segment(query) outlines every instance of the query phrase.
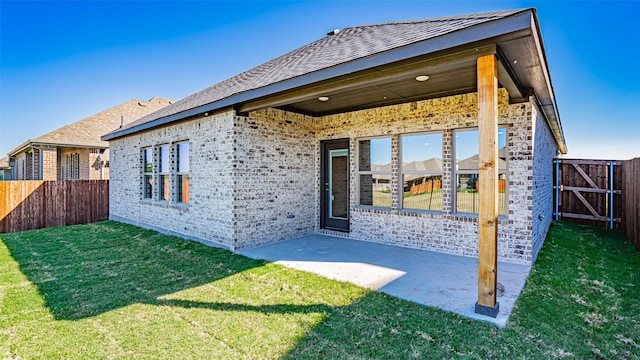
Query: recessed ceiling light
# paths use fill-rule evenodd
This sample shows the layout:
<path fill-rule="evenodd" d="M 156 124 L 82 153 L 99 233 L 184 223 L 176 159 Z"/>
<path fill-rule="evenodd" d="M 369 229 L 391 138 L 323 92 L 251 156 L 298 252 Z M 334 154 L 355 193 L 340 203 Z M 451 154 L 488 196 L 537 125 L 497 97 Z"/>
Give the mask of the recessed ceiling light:
<path fill-rule="evenodd" d="M 429 78 L 429 76 L 425 75 L 419 75 L 418 77 L 417 75 L 415 79 L 420 82 L 423 82 L 428 80 Z"/>
<path fill-rule="evenodd" d="M 329 97 L 325 96 L 321 96 L 317 99 L 320 101 L 325 102 L 329 100 Z"/>

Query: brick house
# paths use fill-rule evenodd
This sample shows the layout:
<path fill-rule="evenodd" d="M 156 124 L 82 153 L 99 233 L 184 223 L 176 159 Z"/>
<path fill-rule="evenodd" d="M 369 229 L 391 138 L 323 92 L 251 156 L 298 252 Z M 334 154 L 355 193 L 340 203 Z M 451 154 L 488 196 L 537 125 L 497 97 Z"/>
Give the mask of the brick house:
<path fill-rule="evenodd" d="M 83 179 L 109 179 L 109 145 L 107 141 L 102 141 L 100 137 L 106 133 L 117 129 L 122 123 L 126 124 L 171 104 L 170 100 L 155 97 L 147 101 L 133 99 L 86 118 L 70 124 L 33 139 L 29 139 L 8 153 L 9 161 L 12 171 L 12 180 L 60 180 Z"/>
<path fill-rule="evenodd" d="M 483 202 L 471 197 L 465 182 L 472 178 L 495 186 L 488 192 L 498 204 L 496 255 L 503 261 L 531 265 L 540 249 L 552 218 L 552 159 L 566 149 L 535 8 L 352 27 L 330 32 L 323 38 L 192 95 L 102 137 L 111 147 L 110 218 L 233 249 L 254 247 L 316 232 L 361 240 L 477 257 Z M 474 166 L 459 169 L 454 165 L 465 159 L 485 159 Z M 433 181 L 433 185 L 411 190 L 416 181 Z M 498 178 L 504 180 L 502 192 L 498 190 Z M 388 187 L 377 186 L 384 180 Z"/>

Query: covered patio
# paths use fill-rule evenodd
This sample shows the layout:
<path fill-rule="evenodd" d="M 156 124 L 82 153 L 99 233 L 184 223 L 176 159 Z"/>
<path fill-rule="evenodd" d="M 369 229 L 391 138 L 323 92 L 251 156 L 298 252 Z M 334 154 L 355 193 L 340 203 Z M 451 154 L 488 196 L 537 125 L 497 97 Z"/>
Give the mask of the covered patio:
<path fill-rule="evenodd" d="M 500 305 L 499 312 L 495 318 L 476 313 L 474 306 L 477 299 L 478 279 L 478 260 L 474 258 L 422 250 L 410 249 L 319 234 L 311 234 L 290 240 L 257 248 L 239 251 L 243 255 L 254 258 L 263 259 L 289 267 L 318 274 L 333 279 L 349 282 L 421 304 L 457 313 L 463 316 L 492 323 L 499 327 L 505 327 L 514 305 L 524 286 L 530 270 L 530 266 L 507 263 L 499 263 L 497 281 L 504 286 L 504 294 L 497 294 Z"/>

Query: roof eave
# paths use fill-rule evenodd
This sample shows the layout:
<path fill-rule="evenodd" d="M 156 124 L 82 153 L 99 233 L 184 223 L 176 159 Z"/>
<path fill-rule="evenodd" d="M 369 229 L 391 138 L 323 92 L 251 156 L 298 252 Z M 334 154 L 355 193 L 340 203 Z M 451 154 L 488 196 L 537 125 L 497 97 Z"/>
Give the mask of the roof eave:
<path fill-rule="evenodd" d="M 22 152 L 26 149 L 32 145 L 32 141 L 33 140 L 29 139 L 28 140 L 24 142 L 9 152 L 7 154 L 8 157 L 12 157 Z"/>
<path fill-rule="evenodd" d="M 542 64 L 544 64 L 543 71 L 547 85 L 547 90 L 551 100 L 551 104 L 541 106 L 547 121 L 554 134 L 559 150 L 562 154 L 566 154 L 568 151 L 558 109 L 553 86 L 550 75 L 549 66 L 537 15 L 535 9 L 532 9 L 532 35 L 536 42 L 539 57 Z"/>
<path fill-rule="evenodd" d="M 61 143 L 43 142 L 33 141 L 30 139 L 20 145 L 11 151 L 7 154 L 9 157 L 13 157 L 25 151 L 29 148 L 34 147 L 50 146 L 51 147 L 61 147 L 84 148 L 94 149 L 97 148 L 108 148 L 108 145 L 89 145 L 83 144 L 65 143 Z"/>
<path fill-rule="evenodd" d="M 346 75 L 356 72 L 405 60 L 418 56 L 458 47 L 522 31 L 530 31 L 532 26 L 532 9 L 526 9 L 521 12 L 504 18 L 480 24 L 440 36 L 341 64 L 313 72 L 255 89 L 233 95 L 223 99 L 178 113 L 147 122 L 133 127 L 115 131 L 100 137 L 104 141 L 108 141 L 140 132 L 198 115 L 207 112 L 217 111 L 240 103 L 270 96 L 279 93 L 310 85 L 321 81 Z"/>

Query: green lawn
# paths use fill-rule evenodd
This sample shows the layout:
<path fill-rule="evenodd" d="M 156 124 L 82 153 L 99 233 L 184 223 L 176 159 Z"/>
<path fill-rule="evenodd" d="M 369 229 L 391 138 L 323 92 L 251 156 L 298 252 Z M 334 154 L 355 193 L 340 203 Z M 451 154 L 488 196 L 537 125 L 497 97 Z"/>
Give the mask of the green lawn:
<path fill-rule="evenodd" d="M 403 193 L 403 209 L 409 209 L 442 211 L 442 190 L 438 189 L 431 192 L 423 193 L 412 195 L 408 192 Z M 456 196 L 456 211 L 466 213 L 477 213 L 479 204 L 478 192 L 473 191 L 469 191 L 458 189 Z M 372 206 L 391 207 L 391 191 L 373 191 Z M 506 192 L 499 192 L 498 197 L 498 206 L 499 214 L 504 215 L 506 212 Z"/>
<path fill-rule="evenodd" d="M 115 222 L 93 224 L 0 235 L 0 358 L 16 359 L 65 358 L 198 358 L 260 359 L 291 358 L 377 358 L 381 359 L 468 358 L 639 358 L 640 348 L 640 255 L 620 233 L 562 223 L 554 225 L 506 329 L 499 329 L 494 326 L 310 274 L 247 258 L 225 251 Z"/>

